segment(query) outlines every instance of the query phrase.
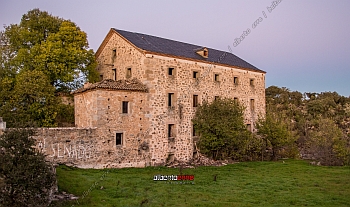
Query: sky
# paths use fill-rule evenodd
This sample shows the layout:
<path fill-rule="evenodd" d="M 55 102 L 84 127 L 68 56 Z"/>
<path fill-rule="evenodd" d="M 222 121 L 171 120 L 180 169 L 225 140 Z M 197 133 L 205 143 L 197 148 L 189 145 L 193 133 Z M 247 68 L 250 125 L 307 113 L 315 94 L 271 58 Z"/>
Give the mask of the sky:
<path fill-rule="evenodd" d="M 273 85 L 280 87 L 286 87 L 293 91 L 306 92 L 316 92 L 335 91 L 344 96 L 350 96 L 350 0 L 344 0 L 235 0 L 221 0 L 217 1 L 203 0 L 194 0 L 190 1 L 180 0 L 175 1 L 153 0 L 143 1 L 127 0 L 102 0 L 98 1 L 86 0 L 0 0 L 0 22 L 1 26 L 19 23 L 22 15 L 35 8 L 48 12 L 55 16 L 73 21 L 87 34 L 90 47 L 96 51 L 111 28 L 141 33 L 184 42 L 225 51 L 229 51 L 260 69 L 266 71 L 266 87 Z M 243 34 L 244 38 L 239 44 L 235 43 L 236 38 L 240 38 Z"/>

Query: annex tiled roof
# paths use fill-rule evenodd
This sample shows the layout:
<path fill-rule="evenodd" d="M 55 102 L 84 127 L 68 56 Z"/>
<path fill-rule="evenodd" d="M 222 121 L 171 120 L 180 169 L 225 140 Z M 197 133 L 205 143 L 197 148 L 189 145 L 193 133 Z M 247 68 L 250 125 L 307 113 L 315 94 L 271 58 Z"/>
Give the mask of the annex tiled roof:
<path fill-rule="evenodd" d="M 74 94 L 81 93 L 89 90 L 98 89 L 121 90 L 136 91 L 144 92 L 148 92 L 148 88 L 142 83 L 138 80 L 137 79 L 127 80 L 121 80 L 115 81 L 111 79 L 105 79 L 101 81 L 93 84 L 87 85 L 81 88 L 80 88 L 73 92 L 71 93 Z"/>
<path fill-rule="evenodd" d="M 137 47 L 143 50 L 155 53 L 159 53 L 168 55 L 187 58 L 191 59 L 204 61 L 214 63 L 218 63 L 231 66 L 234 66 L 259 72 L 266 73 L 233 54 L 228 52 L 221 51 L 214 49 L 206 47 L 208 50 L 208 58 L 205 58 L 195 52 L 201 48 L 205 48 L 202 46 L 194 45 L 177 41 L 162 38 L 149 35 L 120 30 L 114 28 L 112 29 L 118 33 Z"/>

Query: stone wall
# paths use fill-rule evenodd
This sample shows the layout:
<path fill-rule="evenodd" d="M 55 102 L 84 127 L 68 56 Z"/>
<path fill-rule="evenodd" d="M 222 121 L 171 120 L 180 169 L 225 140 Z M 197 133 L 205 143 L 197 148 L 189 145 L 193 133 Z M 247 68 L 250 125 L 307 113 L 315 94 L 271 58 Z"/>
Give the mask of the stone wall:
<path fill-rule="evenodd" d="M 259 115 L 265 115 L 265 74 L 258 72 L 232 67 L 217 65 L 171 57 L 149 54 L 136 48 L 124 39 L 115 33 L 109 33 L 97 58 L 99 64 L 98 69 L 103 78 L 117 79 L 136 78 L 149 87 L 149 93 L 146 105 L 147 111 L 148 123 L 150 135 L 150 151 L 152 164 L 162 164 L 168 159 L 172 157 L 183 160 L 188 160 L 192 158 L 194 149 L 194 140 L 192 124 L 191 120 L 195 113 L 197 107 L 193 107 L 193 95 L 197 95 L 199 103 L 214 100 L 216 96 L 231 98 L 236 98 L 246 107 L 245 114 L 245 123 L 250 125 L 254 131 L 254 124 Z M 168 93 L 173 93 L 173 105 L 169 108 L 168 99 Z M 174 136 L 169 138 L 169 125 L 173 126 Z M 172 75 L 169 75 L 168 68 L 174 68 Z M 131 76 L 128 76 L 127 68 L 131 68 Z M 197 78 L 193 78 L 193 72 L 197 72 Z M 214 79 L 217 74 L 217 80 Z M 146 126 L 143 130 L 147 130 Z"/>
<path fill-rule="evenodd" d="M 217 66 L 189 61 L 153 55 L 153 56 L 143 59 L 143 64 L 146 71 L 143 80 L 149 83 L 149 90 L 152 97 L 149 102 L 153 118 L 155 117 L 151 124 L 156 128 L 153 139 L 155 143 L 164 143 L 163 145 L 154 146 L 155 152 L 154 156 L 158 160 L 167 156 L 170 151 L 169 147 L 172 143 L 175 149 L 173 153 L 176 158 L 187 160 L 191 159 L 193 154 L 193 130 L 191 121 L 197 108 L 193 106 L 193 96 L 197 94 L 199 103 L 206 101 L 213 101 L 216 96 L 230 98 L 236 98 L 246 107 L 245 114 L 245 123 L 253 126 L 259 115 L 265 114 L 265 79 L 264 74 L 255 72 L 221 66 Z M 174 124 L 176 137 L 173 144 L 168 137 L 168 124 Z M 168 107 L 168 93 L 174 93 L 175 104 L 171 107 Z M 168 68 L 174 68 L 174 75 L 168 75 Z M 198 73 L 199 78 L 193 78 L 194 70 Z M 215 74 L 219 74 L 218 81 L 214 81 Z M 234 77 L 238 77 L 238 83 L 234 85 Z M 253 98 L 254 106 L 249 105 Z M 253 80 L 253 85 L 250 84 L 250 80 Z"/>
<path fill-rule="evenodd" d="M 54 163 L 60 163 L 81 168 L 111 168 L 134 167 L 143 167 L 151 165 L 148 153 L 146 148 L 142 148 L 142 143 L 134 146 L 130 145 L 126 148 L 115 145 L 114 135 L 107 130 L 95 128 L 40 128 L 34 137 L 37 141 L 37 148 L 46 154 L 48 160 Z M 143 138 L 144 134 L 139 134 L 135 137 Z"/>

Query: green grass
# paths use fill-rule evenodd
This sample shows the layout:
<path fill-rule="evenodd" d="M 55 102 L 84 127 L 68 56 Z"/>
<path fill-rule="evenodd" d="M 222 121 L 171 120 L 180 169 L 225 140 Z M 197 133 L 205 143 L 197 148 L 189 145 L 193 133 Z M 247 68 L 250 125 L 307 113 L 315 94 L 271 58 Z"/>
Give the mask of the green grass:
<path fill-rule="evenodd" d="M 96 170 L 71 168 L 61 165 L 57 170 L 59 190 L 68 192 L 79 196 L 80 200 L 54 204 L 54 206 L 136 206 L 264 206 L 350 206 L 350 167 L 330 167 L 309 165 L 307 161 L 293 160 L 285 160 L 276 162 L 247 162 L 219 167 L 199 167 L 195 169 L 183 169 L 183 174 L 191 174 L 195 175 L 194 184 L 178 184 L 159 181 L 153 181 L 153 176 L 157 174 L 179 174 L 179 169 L 160 167 L 113 169 Z M 214 175 L 218 175 L 215 182 Z"/>

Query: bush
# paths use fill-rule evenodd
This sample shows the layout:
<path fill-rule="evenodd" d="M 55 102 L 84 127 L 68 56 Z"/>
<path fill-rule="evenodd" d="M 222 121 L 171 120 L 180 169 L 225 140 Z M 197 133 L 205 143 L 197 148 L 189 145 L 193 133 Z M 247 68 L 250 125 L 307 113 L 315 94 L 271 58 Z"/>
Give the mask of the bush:
<path fill-rule="evenodd" d="M 39 152 L 33 147 L 35 144 L 34 139 L 30 137 L 33 135 L 33 131 L 26 129 L 15 129 L 11 130 L 7 130 L 0 138 L 0 153 L 1 157 L 0 162 L 0 204 L 3 206 L 9 206 L 13 207 L 20 206 L 48 206 L 52 188 L 56 182 L 53 167 L 49 165 L 45 162 L 45 158 L 43 154 Z"/>
<path fill-rule="evenodd" d="M 314 121 L 315 129 L 310 130 L 308 139 L 307 139 L 306 143 L 308 147 L 308 153 L 312 154 L 314 159 L 319 160 L 324 165 L 340 165 L 349 164 L 350 160 L 350 153 L 349 138 L 343 134 L 341 130 L 332 120 L 326 118 L 322 118 Z"/>
<path fill-rule="evenodd" d="M 272 159 L 275 160 L 280 157 L 289 156 L 294 157 L 298 152 L 296 149 L 296 144 L 295 144 L 297 137 L 293 135 L 293 134 L 287 127 L 285 123 L 281 121 L 275 116 L 271 113 L 267 113 L 266 118 L 260 118 L 257 124 L 258 134 L 261 135 L 265 142 L 265 145 L 267 148 L 272 147 Z"/>
<path fill-rule="evenodd" d="M 243 115 L 244 107 L 239 104 L 238 102 L 231 99 L 217 99 L 211 103 L 205 102 L 197 108 L 196 114 L 192 121 L 196 132 L 199 132 L 200 138 L 198 143 L 200 152 L 216 160 L 219 159 L 229 159 L 240 160 L 245 159 L 252 160 L 246 156 L 255 155 L 256 147 L 257 149 L 256 143 L 253 139 L 252 133 L 247 130 L 244 121 Z"/>

